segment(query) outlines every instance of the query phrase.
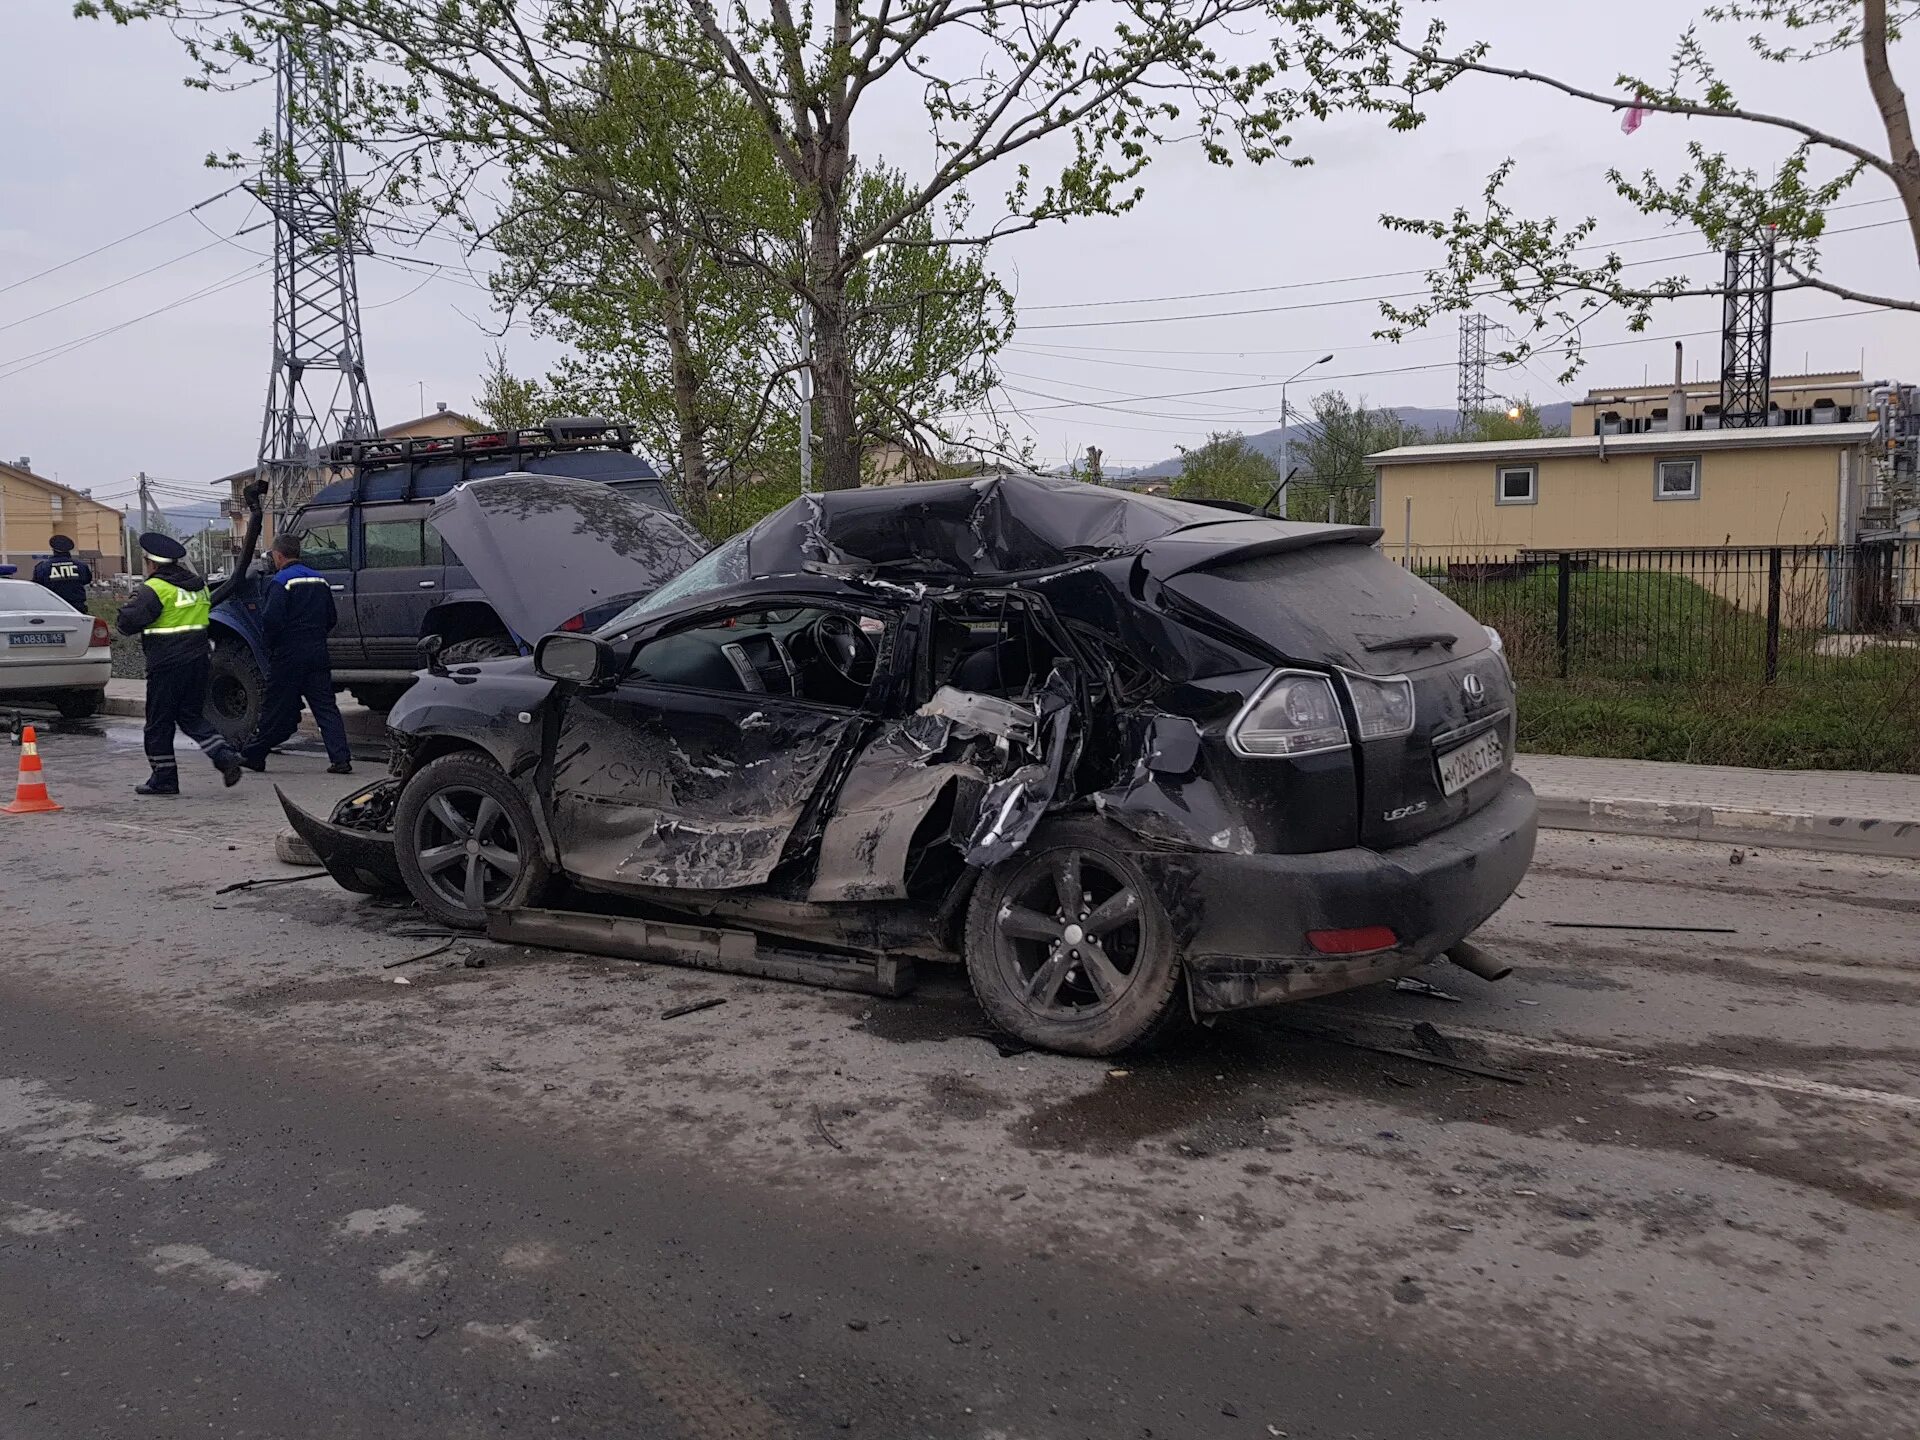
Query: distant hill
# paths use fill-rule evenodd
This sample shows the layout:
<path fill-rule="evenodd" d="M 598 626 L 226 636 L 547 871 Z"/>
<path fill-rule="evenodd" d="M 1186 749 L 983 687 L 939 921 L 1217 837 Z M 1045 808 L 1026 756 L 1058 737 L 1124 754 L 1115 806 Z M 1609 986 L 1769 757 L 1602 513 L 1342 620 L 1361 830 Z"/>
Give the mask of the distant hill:
<path fill-rule="evenodd" d="M 1404 423 L 1430 435 L 1453 428 L 1458 420 L 1454 410 L 1404 406 L 1391 408 Z M 1281 457 L 1283 429 L 1277 428 L 1246 435 L 1250 446 L 1278 462 Z M 1572 406 L 1570 402 L 1556 402 L 1539 407 L 1542 423 L 1548 427 L 1566 428 L 1570 423 Z M 1127 472 L 1115 467 L 1114 474 L 1178 475 L 1183 467 L 1178 455 L 1165 460 Z M 1288 427 L 1295 445 L 1303 444 L 1310 434 L 1308 426 L 1297 423 Z"/>

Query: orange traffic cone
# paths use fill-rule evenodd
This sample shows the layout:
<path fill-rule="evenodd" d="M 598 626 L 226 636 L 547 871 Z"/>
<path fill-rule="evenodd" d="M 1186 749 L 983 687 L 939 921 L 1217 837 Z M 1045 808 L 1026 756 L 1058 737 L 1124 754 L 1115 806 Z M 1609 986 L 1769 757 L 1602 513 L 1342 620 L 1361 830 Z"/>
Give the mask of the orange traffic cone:
<path fill-rule="evenodd" d="M 51 800 L 47 790 L 38 753 L 35 729 L 30 726 L 23 731 L 21 745 L 21 759 L 15 799 L 12 803 L 0 808 L 0 813 L 19 814 L 54 812 L 63 808 Z"/>

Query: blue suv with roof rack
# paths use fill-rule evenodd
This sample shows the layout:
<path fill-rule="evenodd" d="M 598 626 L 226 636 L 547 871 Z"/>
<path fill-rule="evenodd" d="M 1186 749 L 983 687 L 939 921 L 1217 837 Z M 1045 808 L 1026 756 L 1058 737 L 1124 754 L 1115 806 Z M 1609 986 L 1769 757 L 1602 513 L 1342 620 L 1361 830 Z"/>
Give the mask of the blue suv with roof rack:
<path fill-rule="evenodd" d="M 329 580 L 340 620 L 328 643 L 334 681 L 373 710 L 388 710 L 413 683 L 425 638 L 439 637 L 446 663 L 519 655 L 524 647 L 426 517 L 433 501 L 466 480 L 522 472 L 602 481 L 652 508 L 680 513 L 658 472 L 636 449 L 632 426 L 600 419 L 563 419 L 532 427 L 447 437 L 361 440 L 334 445 L 328 467 L 337 478 L 317 491 L 282 528 L 302 539 L 303 562 Z M 214 652 L 208 710 L 217 728 L 235 743 L 249 737 L 257 725 L 264 689 L 266 650 L 260 619 L 265 597 L 265 573 L 256 573 L 232 588 L 211 613 Z"/>

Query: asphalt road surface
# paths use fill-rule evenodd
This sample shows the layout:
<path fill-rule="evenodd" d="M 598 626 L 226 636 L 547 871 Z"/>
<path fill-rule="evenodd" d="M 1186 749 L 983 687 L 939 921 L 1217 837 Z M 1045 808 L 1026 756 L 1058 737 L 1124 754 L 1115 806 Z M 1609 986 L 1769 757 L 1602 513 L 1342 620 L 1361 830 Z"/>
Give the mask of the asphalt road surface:
<path fill-rule="evenodd" d="M 959 981 L 938 972 L 900 1002 L 466 940 L 436 955 L 418 913 L 349 896 L 323 878 L 215 895 L 231 881 L 298 874 L 270 858 L 280 818 L 262 776 L 229 793 L 188 753 L 180 800 L 141 802 L 138 729 L 108 721 L 46 725 L 41 749 L 60 814 L 0 821 L 0 1436 L 625 1436 L 795 1440 L 832 1435 L 1028 1440 L 1145 1437 L 1912 1437 L 1920 1400 L 1920 867 L 1887 862 L 1554 833 L 1520 895 L 1481 935 L 1520 969 L 1497 986 L 1440 965 L 1426 973 L 1456 1000 L 1379 990 L 1233 1020 L 1153 1058 L 1106 1063 L 998 1051 Z M 316 807 L 350 787 L 311 752 L 275 759 L 271 778 Z M 1422 1049 L 1421 1021 L 1459 1061 L 1514 1074 L 1515 1084 L 1363 1048 Z M 1731 934 L 1564 928 L 1564 922 L 1722 927 Z M 671 1020 L 661 1011 L 706 996 L 728 1003 Z"/>

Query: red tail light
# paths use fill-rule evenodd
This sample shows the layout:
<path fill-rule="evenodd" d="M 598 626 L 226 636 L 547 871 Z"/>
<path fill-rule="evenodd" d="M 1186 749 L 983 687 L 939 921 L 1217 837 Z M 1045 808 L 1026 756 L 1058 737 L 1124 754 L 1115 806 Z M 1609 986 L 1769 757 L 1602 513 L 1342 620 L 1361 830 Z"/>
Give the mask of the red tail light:
<path fill-rule="evenodd" d="M 584 614 L 577 614 L 560 624 L 559 630 L 567 632 L 579 632 L 585 630 Z"/>
<path fill-rule="evenodd" d="M 110 646 L 112 642 L 112 635 L 105 621 L 94 617 L 89 648 Z"/>
<path fill-rule="evenodd" d="M 1393 948 L 1398 942 L 1394 930 L 1384 926 L 1370 926 L 1350 929 L 1312 931 L 1307 933 L 1308 943 L 1319 953 L 1333 955 L 1347 955 L 1367 953 Z"/>

